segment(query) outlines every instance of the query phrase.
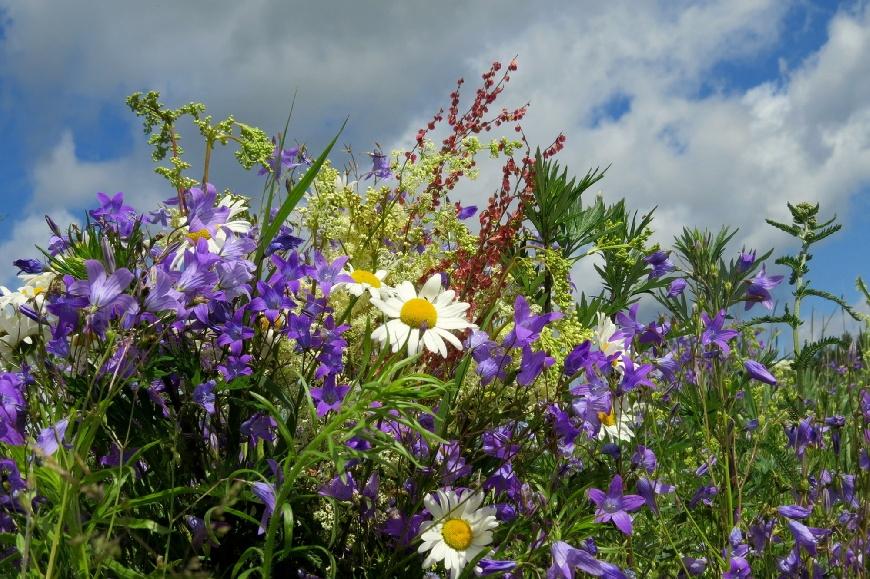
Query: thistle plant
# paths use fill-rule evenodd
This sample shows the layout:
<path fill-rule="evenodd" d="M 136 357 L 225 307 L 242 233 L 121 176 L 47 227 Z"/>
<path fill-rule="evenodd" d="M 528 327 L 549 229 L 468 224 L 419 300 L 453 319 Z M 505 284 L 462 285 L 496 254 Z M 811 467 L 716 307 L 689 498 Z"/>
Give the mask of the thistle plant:
<path fill-rule="evenodd" d="M 768 321 L 785 323 L 792 328 L 793 359 L 798 389 L 803 393 L 807 382 L 806 371 L 812 358 L 827 346 L 843 343 L 836 337 L 829 336 L 801 345 L 799 337 L 799 328 L 804 322 L 800 318 L 802 302 L 807 297 L 816 297 L 834 303 L 856 320 L 860 320 L 859 316 L 844 300 L 825 291 L 810 287 L 810 280 L 806 277 L 809 272 L 809 263 L 813 257 L 810 251 L 810 247 L 840 230 L 842 226 L 834 223 L 837 215 L 822 223 L 818 223 L 819 204 L 814 205 L 804 202 L 796 205 L 787 204 L 792 217 L 792 224 L 786 224 L 767 219 L 767 223 L 787 233 L 800 242 L 800 248 L 797 255 L 788 255 L 778 258 L 775 262 L 789 268 L 791 272 L 788 283 L 795 287 L 792 293 L 794 300 L 791 311 L 786 303 L 784 314 L 778 318 L 772 318 Z"/>

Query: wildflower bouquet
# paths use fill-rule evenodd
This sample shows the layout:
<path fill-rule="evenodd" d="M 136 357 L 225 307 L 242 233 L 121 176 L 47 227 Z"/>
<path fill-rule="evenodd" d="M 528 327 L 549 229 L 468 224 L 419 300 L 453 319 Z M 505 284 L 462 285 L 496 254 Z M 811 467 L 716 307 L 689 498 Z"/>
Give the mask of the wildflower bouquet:
<path fill-rule="evenodd" d="M 405 577 L 441 576 L 574 577 L 775 576 L 866 575 L 870 402 L 860 343 L 835 352 L 836 339 L 796 349 L 790 363 L 773 364 L 777 352 L 758 341 L 759 323 L 800 325 L 795 313 L 738 321 L 739 310 L 773 306 L 770 290 L 784 280 L 746 249 L 726 264 L 727 228 L 717 236 L 686 229 L 671 252 L 649 244 L 652 215 L 630 214 L 623 202 L 582 204 L 582 194 L 605 174 L 594 169 L 578 182 L 552 160 L 565 138 L 533 154 L 520 127 L 526 108 L 489 113 L 517 65 L 492 65 L 466 112 L 461 112 L 459 88 L 407 151 L 373 151 L 371 171 L 337 170 L 328 159 L 332 144 L 317 158 L 231 118 L 213 126 L 200 104 L 167 111 L 154 92 L 127 100 L 144 125 L 175 194 L 159 208 L 140 214 L 123 194 L 100 194 L 84 225 L 62 229 L 50 219 L 44 254 L 15 261 L 24 284 L 16 291 L 0 287 L 0 469 L 3 479 L 0 537 L 3 573 L 26 576 Z M 213 147 L 233 141 L 242 167 L 257 167 L 265 183 L 260 212 L 248 197 L 219 191 L 208 179 Z M 483 152 L 504 162 L 499 185 L 473 230 L 468 224 L 478 208 L 454 201 L 463 179 L 478 178 L 476 157 Z M 188 178 L 175 123 L 191 115 L 208 145 L 202 181 Z M 592 252 L 603 257 L 601 294 L 574 296 L 570 266 Z M 794 225 L 775 224 L 813 243 L 833 231 L 816 223 L 812 206 L 798 205 Z M 777 261 L 794 269 L 795 300 L 829 295 L 805 287 L 806 254 Z M 648 324 L 637 321 L 638 299 L 653 294 L 668 314 Z M 511 125 L 517 137 L 480 141 L 479 134 Z M 431 137 L 446 119 L 446 135 L 438 146 Z M 832 370 L 821 357 L 840 353 Z"/>

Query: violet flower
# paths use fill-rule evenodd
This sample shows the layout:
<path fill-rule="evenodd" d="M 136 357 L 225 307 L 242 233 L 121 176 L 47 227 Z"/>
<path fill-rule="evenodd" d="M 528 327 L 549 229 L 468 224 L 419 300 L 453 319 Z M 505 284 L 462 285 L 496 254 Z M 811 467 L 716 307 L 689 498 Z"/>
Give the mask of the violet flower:
<path fill-rule="evenodd" d="M 348 274 L 343 271 L 343 267 L 350 257 L 346 256 L 341 256 L 330 262 L 319 252 L 315 251 L 315 270 L 311 275 L 312 279 L 316 280 L 323 293 L 324 296 L 328 296 L 331 292 L 332 287 L 336 284 L 341 283 L 355 283 L 355 280 Z"/>
<path fill-rule="evenodd" d="M 766 276 L 766 265 L 762 265 L 762 269 L 750 282 L 747 292 L 745 308 L 746 311 L 750 310 L 756 303 L 760 303 L 769 310 L 773 310 L 773 302 L 772 297 L 769 291 L 778 285 L 782 280 L 784 276 L 780 275 L 770 276 Z"/>
<path fill-rule="evenodd" d="M 457 213 L 457 218 L 460 220 L 464 220 L 474 216 L 477 211 L 477 206 L 471 205 L 472 206 L 460 207 Z"/>
<path fill-rule="evenodd" d="M 778 380 L 771 374 L 763 364 L 753 360 L 746 360 L 744 363 L 744 367 L 751 378 L 770 385 L 776 385 Z"/>
<path fill-rule="evenodd" d="M 205 191 L 199 188 L 191 188 L 185 192 L 185 200 L 187 208 L 188 230 L 190 234 L 206 231 L 211 238 L 217 234 L 217 227 L 226 223 L 230 213 L 230 207 L 217 205 L 217 191 L 211 183 L 205 183 Z"/>
<path fill-rule="evenodd" d="M 501 343 L 506 348 L 519 348 L 531 345 L 535 341 L 539 338 L 541 330 L 550 322 L 563 317 L 563 314 L 558 312 L 551 312 L 541 315 L 532 315 L 530 306 L 522 295 L 518 295 L 515 301 L 514 327 Z"/>
<path fill-rule="evenodd" d="M 26 403 L 23 394 L 24 383 L 19 375 L 4 372 L 0 377 L 0 442 L 15 446 L 20 446 L 24 444 L 24 428 Z"/>
<path fill-rule="evenodd" d="M 512 570 L 517 567 L 517 562 L 508 560 L 495 560 L 487 558 L 482 558 L 473 569 L 478 577 L 482 577 L 497 574 L 502 574 Z"/>
<path fill-rule="evenodd" d="M 344 474 L 337 476 L 327 485 L 322 486 L 318 491 L 318 495 L 330 497 L 343 502 L 349 502 L 353 500 L 354 493 L 358 491 L 357 485 L 350 472 L 345 472 Z"/>
<path fill-rule="evenodd" d="M 324 379 L 323 386 L 310 389 L 311 398 L 317 403 L 316 413 L 320 419 L 330 411 L 338 411 L 341 407 L 343 400 L 352 387 L 348 385 L 336 385 L 336 379 L 334 374 L 328 374 Z"/>
<path fill-rule="evenodd" d="M 590 500 L 596 504 L 597 508 L 595 512 L 595 522 L 603 522 L 612 521 L 625 535 L 630 535 L 632 531 L 632 517 L 628 513 L 636 510 L 645 503 L 644 498 L 638 495 L 623 495 L 621 475 L 616 474 L 606 494 L 601 490 L 592 488 L 587 491 Z"/>
<path fill-rule="evenodd" d="M 660 495 L 674 492 L 676 488 L 659 480 L 651 480 L 645 477 L 641 477 L 637 482 L 636 487 L 638 492 L 643 498 L 647 506 L 658 516 L 659 512 L 655 498 L 655 495 Z"/>
<path fill-rule="evenodd" d="M 289 170 L 301 165 L 301 162 L 293 162 L 300 158 L 301 147 L 297 146 L 282 150 L 281 143 L 277 141 L 275 137 L 271 138 L 274 148 L 272 155 L 268 158 L 263 166 L 258 172 L 258 177 L 270 172 L 274 173 L 276 181 L 280 179 L 283 167 Z"/>
<path fill-rule="evenodd" d="M 738 269 L 741 273 L 745 272 L 751 268 L 755 261 L 757 252 L 753 251 L 749 253 L 740 252 L 737 265 Z"/>
<path fill-rule="evenodd" d="M 668 292 L 666 296 L 668 298 L 673 298 L 677 297 L 682 294 L 687 284 L 686 280 L 683 278 L 676 278 L 670 283 Z"/>
<path fill-rule="evenodd" d="M 205 409 L 208 414 L 215 414 L 216 411 L 215 406 L 216 396 L 213 392 L 216 386 L 216 380 L 210 380 L 199 385 L 194 389 L 193 396 L 193 402 Z"/>
<path fill-rule="evenodd" d="M 390 168 L 389 158 L 379 149 L 376 149 L 374 153 L 368 153 L 372 158 L 373 166 L 371 171 L 363 175 L 363 179 L 367 180 L 373 176 L 379 179 L 389 179 L 393 174 Z"/>
<path fill-rule="evenodd" d="M 529 346 L 524 346 L 523 349 L 520 371 L 517 376 L 517 383 L 522 386 L 530 386 L 538 376 L 542 373 L 544 369 L 550 367 L 555 363 L 555 359 L 543 351 L 533 352 Z"/>
<path fill-rule="evenodd" d="M 723 308 L 712 321 L 707 314 L 703 312 L 701 314 L 702 319 L 706 327 L 702 334 L 701 341 L 702 345 L 708 346 L 712 344 L 716 345 L 726 356 L 731 352 L 727 342 L 738 335 L 738 331 L 731 329 L 723 329 L 726 311 Z M 710 354 L 718 354 L 718 349 Z"/>
<path fill-rule="evenodd" d="M 252 484 L 252 492 L 264 503 L 265 507 L 258 531 L 258 535 L 264 534 L 276 507 L 276 489 L 273 483 L 256 482 Z"/>
<path fill-rule="evenodd" d="M 555 541 L 551 547 L 551 553 L 553 558 L 553 562 L 546 575 L 547 579 L 574 579 L 575 573 L 578 569 L 583 572 L 595 576 L 601 576 L 603 572 L 601 564 L 598 560 L 589 553 L 584 550 L 575 548 L 563 541 Z"/>
<path fill-rule="evenodd" d="M 123 293 L 134 279 L 134 275 L 127 268 L 120 268 L 108 276 L 103 264 L 96 260 L 85 260 L 85 265 L 88 275 L 88 280 L 77 280 L 70 284 L 69 291 L 70 295 L 88 297 L 92 313 L 99 313 L 106 317 L 116 314 L 129 313 L 135 313 L 138 309 L 138 305 L 132 296 Z"/>
<path fill-rule="evenodd" d="M 740 556 L 732 556 L 729 561 L 730 571 L 722 574 L 722 579 L 748 579 L 751 575 L 751 569 L 745 558 Z"/>
<path fill-rule="evenodd" d="M 69 423 L 69 419 L 62 419 L 53 425 L 41 430 L 36 441 L 37 446 L 48 456 L 53 455 L 58 449 L 65 439 L 67 430 Z"/>
<path fill-rule="evenodd" d="M 659 250 L 642 260 L 653 266 L 653 270 L 649 274 L 648 279 L 651 279 L 659 277 L 674 270 L 675 266 L 669 258 L 669 253 L 663 250 Z"/>
<path fill-rule="evenodd" d="M 28 274 L 37 274 L 45 271 L 45 266 L 37 260 L 33 259 L 19 259 L 12 262 L 12 265 L 20 269 L 16 275 L 23 273 Z"/>

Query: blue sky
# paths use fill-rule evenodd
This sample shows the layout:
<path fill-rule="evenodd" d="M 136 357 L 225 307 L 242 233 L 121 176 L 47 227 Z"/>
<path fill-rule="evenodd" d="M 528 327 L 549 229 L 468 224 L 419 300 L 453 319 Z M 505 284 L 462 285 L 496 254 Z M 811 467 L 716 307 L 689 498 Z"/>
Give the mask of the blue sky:
<path fill-rule="evenodd" d="M 573 0 L 540 2 L 531 13 L 528 2 L 496 0 L 369 4 L 350 0 L 290 4 L 267 0 L 133 3 L 95 0 L 76 6 L 44 0 L 0 0 L 0 197 L 0 285 L 14 285 L 12 259 L 37 256 L 33 244 L 46 245 L 45 213 L 64 225 L 94 205 L 96 193 L 124 191 L 127 202 L 144 212 L 172 193 L 153 171 L 140 125 L 123 103 L 133 91 L 158 90 L 168 106 L 200 101 L 217 120 L 230 114 L 271 134 L 281 130 L 296 93 L 290 136 L 317 151 L 350 119 L 339 141 L 352 146 L 358 157 L 378 142 L 386 148 L 410 148 L 414 135 L 448 99 L 458 77 L 466 78 L 466 96 L 492 61 L 517 57 L 519 68 L 504 94 L 503 106 L 531 105 L 523 125 L 532 145 L 547 146 L 560 131 L 568 137 L 559 162 L 579 175 L 591 167 L 612 166 L 599 185 L 606 201 L 627 198 L 628 206 L 643 212 L 656 206 L 656 239 L 666 247 L 684 226 L 717 229 L 725 224 L 740 228 L 733 247 L 778 248 L 776 255 L 798 249 L 763 219 L 788 220 L 786 201 L 821 203 L 823 216 L 837 213 L 844 230 L 817 247 L 810 277 L 814 285 L 864 308 L 854 287 L 856 274 L 869 280 L 870 168 L 870 10 L 866 2 L 799 0 L 608 2 Z M 217 187 L 257 196 L 260 185 L 255 176 L 236 171 L 228 152 L 213 173 Z M 496 174 L 458 191 L 466 204 L 481 203 L 497 185 Z M 579 287 L 597 293 L 591 263 L 577 271 Z M 202 155 L 191 133 L 185 141 L 194 160 Z M 829 331 L 840 332 L 839 317 Z M 771 263 L 770 273 L 786 273 Z"/>

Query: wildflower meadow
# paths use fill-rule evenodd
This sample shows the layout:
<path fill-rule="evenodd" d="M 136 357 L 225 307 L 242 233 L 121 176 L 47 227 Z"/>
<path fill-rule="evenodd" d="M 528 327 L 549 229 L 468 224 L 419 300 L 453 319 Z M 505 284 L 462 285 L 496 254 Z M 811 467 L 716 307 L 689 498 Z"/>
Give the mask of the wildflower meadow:
<path fill-rule="evenodd" d="M 511 111 L 495 104 L 518 64 L 493 64 L 470 94 L 460 85 L 405 150 L 375 150 L 358 159 L 333 147 L 311 152 L 284 130 L 269 134 L 231 118 L 215 123 L 200 103 L 169 110 L 154 92 L 129 96 L 130 111 L 141 119 L 169 197 L 160 207 L 137 207 L 135 191 L 97 193 L 81 225 L 48 222 L 39 249 L 15 261 L 21 287 L 0 289 L 0 576 L 34 577 L 565 578 L 709 577 L 736 578 L 870 577 L 870 389 L 867 334 L 830 336 L 811 344 L 800 339 L 802 304 L 828 300 L 867 328 L 868 318 L 810 282 L 812 247 L 840 228 L 818 205 L 794 201 L 791 223 L 767 222 L 796 239 L 796 255 L 740 245 L 739 230 L 683 228 L 667 246 L 651 243 L 655 219 L 593 192 L 609 169 L 574 172 L 558 158 L 566 137 L 530 144 L 521 128 L 526 106 Z M 224 191 L 208 177 L 216 163 L 237 163 L 247 170 L 251 193 Z M 598 291 L 578 294 L 570 274 L 581 259 L 594 259 Z M 459 193 L 472 180 L 492 193 L 484 207 L 467 204 Z M 195 162 L 182 153 L 180 142 L 204 138 L 206 159 Z M 770 291 L 788 287 L 788 303 L 775 303 Z M 199 129 L 181 137 L 181 120 Z"/>

